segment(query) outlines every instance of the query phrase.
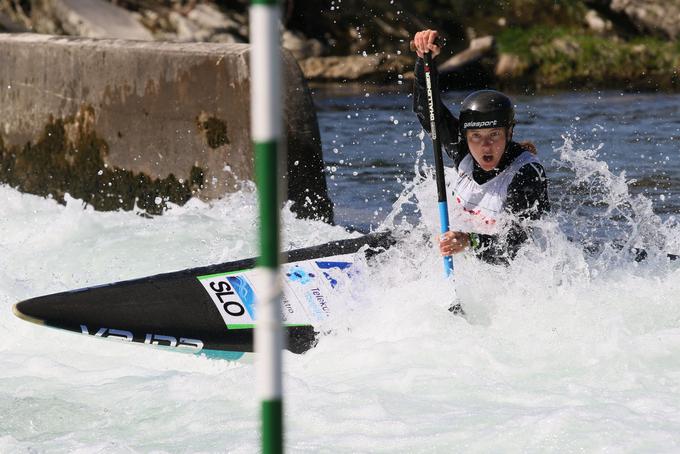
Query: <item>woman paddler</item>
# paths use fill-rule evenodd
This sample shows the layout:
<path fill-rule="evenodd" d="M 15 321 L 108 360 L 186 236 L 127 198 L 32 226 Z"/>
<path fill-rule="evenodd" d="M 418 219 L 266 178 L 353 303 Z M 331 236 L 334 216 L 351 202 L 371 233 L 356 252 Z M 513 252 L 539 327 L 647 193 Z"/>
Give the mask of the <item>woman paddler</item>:
<path fill-rule="evenodd" d="M 457 174 L 452 182 L 453 193 L 449 203 L 452 230 L 439 238 L 441 255 L 447 256 L 471 249 L 477 257 L 491 263 L 507 263 L 514 258 L 520 246 L 527 240 L 529 231 L 528 221 L 536 220 L 549 210 L 548 184 L 544 169 L 537 159 L 535 146 L 529 142 L 519 143 L 512 140 L 515 123 L 513 104 L 507 96 L 495 90 L 480 90 L 472 93 L 463 100 L 458 119 L 435 97 L 439 104 L 437 126 L 442 145 L 452 161 Z M 441 51 L 435 43 L 438 33 L 433 30 L 424 30 L 415 34 L 413 44 L 417 54 L 415 67 L 414 110 L 424 129 L 429 132 L 430 125 L 423 56 L 425 52 L 431 52 L 434 59 Z M 436 68 L 431 68 L 433 89 L 438 90 Z"/>

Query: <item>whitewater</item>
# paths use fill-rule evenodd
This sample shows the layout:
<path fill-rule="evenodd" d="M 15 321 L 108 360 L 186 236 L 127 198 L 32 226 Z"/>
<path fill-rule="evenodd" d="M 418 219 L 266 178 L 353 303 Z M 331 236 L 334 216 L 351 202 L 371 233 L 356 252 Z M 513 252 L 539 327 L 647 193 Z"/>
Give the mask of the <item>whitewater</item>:
<path fill-rule="evenodd" d="M 401 192 L 378 226 L 395 230 L 400 244 L 371 259 L 358 261 L 359 275 L 337 297 L 341 303 L 316 347 L 302 355 L 284 352 L 285 445 L 288 452 L 678 452 L 680 448 L 680 263 L 667 260 L 665 252 L 680 253 L 678 222 L 674 216 L 658 217 L 648 197 L 630 194 L 627 174 L 610 169 L 601 155 L 609 150 L 589 147 L 566 135 L 554 149 L 553 171 L 569 174 L 553 197 L 553 214 L 535 227 L 535 241 L 523 248 L 509 267 L 487 265 L 466 254 L 455 256 L 455 280 L 447 281 L 432 240 L 437 230 L 436 193 L 424 145 Z M 257 196 L 252 184 L 245 183 L 241 191 L 210 203 L 194 200 L 153 219 L 136 212 L 96 212 L 70 197 L 65 205 L 0 185 L 0 444 L 2 453 L 205 452 L 259 452 L 259 418 L 253 357 L 237 362 L 98 339 L 37 326 L 13 317 L 11 305 L 29 297 L 256 255 Z M 284 248 L 292 249 L 361 235 L 316 221 L 296 219 L 287 206 L 282 210 Z M 453 299 L 463 302 L 468 317 L 456 317 L 446 310 Z M 648 259 L 636 263 L 630 247 L 647 249 Z M 617 241 L 601 232 L 615 219 Z"/>

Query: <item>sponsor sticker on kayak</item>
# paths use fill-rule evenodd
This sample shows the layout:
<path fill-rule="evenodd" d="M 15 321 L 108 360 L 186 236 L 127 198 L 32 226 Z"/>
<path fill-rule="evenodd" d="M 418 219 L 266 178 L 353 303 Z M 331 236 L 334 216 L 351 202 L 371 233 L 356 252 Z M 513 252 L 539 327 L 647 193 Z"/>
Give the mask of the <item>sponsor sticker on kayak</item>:
<path fill-rule="evenodd" d="M 282 318 L 285 326 L 302 326 L 311 325 L 328 317 L 332 304 L 329 297 L 348 272 L 352 262 L 352 253 L 344 255 L 284 264 L 281 267 L 283 293 L 282 304 Z M 257 269 L 201 276 L 197 277 L 211 298 L 223 319 L 228 329 L 249 329 L 254 327 L 258 297 L 267 281 L 266 274 Z"/>

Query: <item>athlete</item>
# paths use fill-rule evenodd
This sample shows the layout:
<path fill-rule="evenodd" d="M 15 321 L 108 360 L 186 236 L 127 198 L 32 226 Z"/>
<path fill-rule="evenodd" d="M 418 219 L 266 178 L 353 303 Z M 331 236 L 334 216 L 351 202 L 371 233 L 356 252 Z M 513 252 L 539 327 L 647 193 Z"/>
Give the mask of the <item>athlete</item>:
<path fill-rule="evenodd" d="M 494 90 L 481 90 L 469 94 L 461 105 L 458 119 L 442 104 L 437 95 L 438 109 L 437 127 L 442 144 L 457 171 L 453 183 L 453 195 L 450 205 L 451 224 L 455 230 L 444 233 L 439 240 L 439 250 L 444 257 L 470 249 L 482 260 L 496 264 L 506 264 L 514 258 L 519 248 L 528 238 L 530 232 L 529 221 L 538 219 L 550 209 L 547 188 L 548 184 L 544 169 L 537 159 L 535 146 L 529 142 L 519 143 L 512 140 L 515 125 L 514 108 L 511 101 L 506 95 Z M 433 30 L 424 30 L 415 34 L 413 44 L 417 53 L 414 89 L 414 111 L 425 130 L 430 132 L 430 125 L 423 56 L 428 51 L 434 59 L 441 51 L 435 43 L 438 33 Z M 438 91 L 436 67 L 431 72 L 433 90 Z"/>

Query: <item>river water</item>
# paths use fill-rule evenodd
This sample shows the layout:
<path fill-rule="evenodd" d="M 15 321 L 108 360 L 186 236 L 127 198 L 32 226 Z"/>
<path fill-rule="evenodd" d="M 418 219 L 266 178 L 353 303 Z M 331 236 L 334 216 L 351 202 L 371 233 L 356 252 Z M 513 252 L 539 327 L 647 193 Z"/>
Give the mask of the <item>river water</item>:
<path fill-rule="evenodd" d="M 550 178 L 553 213 L 537 226 L 535 241 L 523 248 L 510 267 L 493 267 L 466 255 L 456 256 L 454 282 L 443 279 L 441 259 L 428 240 L 437 229 L 436 192 L 432 178 L 431 149 L 410 111 L 409 94 L 359 90 L 351 93 L 316 93 L 330 192 L 336 204 L 337 227 L 295 218 L 284 208 L 284 246 L 295 248 L 352 236 L 344 227 L 363 231 L 385 227 L 394 228 L 403 241 L 371 262 L 359 263 L 362 273 L 338 299 L 342 301 L 318 346 L 304 355 L 285 354 L 286 446 L 290 452 L 672 452 L 680 451 L 680 263 L 666 260 L 666 252 L 680 253 L 680 97 L 673 95 L 603 93 L 515 96 L 519 120 L 515 138 L 534 141 Z M 255 255 L 256 198 L 251 184 L 244 184 L 243 190 L 212 204 L 193 201 L 152 220 L 131 212 L 97 213 L 70 198 L 65 206 L 0 185 L 0 433 L 0 452 L 258 452 L 258 413 L 252 361 L 234 362 L 94 339 L 35 326 L 13 317 L 10 308 L 15 301 L 43 294 Z M 452 316 L 446 309 L 455 297 L 464 304 L 468 319 Z M 649 258 L 638 264 L 627 251 L 631 247 L 645 248 Z M 449 92 L 444 101 L 455 105 L 465 94 Z"/>

